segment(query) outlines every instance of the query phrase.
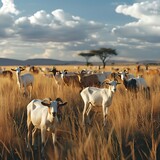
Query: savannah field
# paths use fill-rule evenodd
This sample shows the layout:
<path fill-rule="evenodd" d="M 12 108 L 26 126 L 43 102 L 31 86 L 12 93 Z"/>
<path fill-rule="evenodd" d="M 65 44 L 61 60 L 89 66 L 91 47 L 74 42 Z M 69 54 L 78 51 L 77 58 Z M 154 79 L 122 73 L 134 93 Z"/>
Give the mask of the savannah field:
<path fill-rule="evenodd" d="M 52 141 L 48 133 L 47 140 L 45 148 L 47 160 L 125 160 L 156 160 L 160 159 L 160 75 L 144 75 L 147 82 L 150 87 L 151 95 L 151 99 L 146 99 L 142 93 L 138 93 L 137 99 L 132 93 L 127 93 L 122 83 L 117 86 L 117 90 L 113 98 L 113 102 L 109 109 L 107 120 L 107 125 L 103 127 L 102 111 L 100 112 L 93 111 L 91 114 L 92 118 L 92 125 L 86 125 L 86 128 L 82 124 L 82 118 L 83 102 L 79 93 L 80 89 L 78 88 L 64 87 L 59 91 L 53 79 L 42 76 L 42 74 L 34 74 L 35 81 L 32 94 L 32 99 L 38 98 L 39 99 L 43 99 L 50 96 L 53 99 L 60 97 L 69 103 L 62 109 L 63 114 L 62 121 L 57 130 L 57 141 L 55 146 L 53 147 Z M 31 100 L 31 99 L 24 97 L 19 90 L 16 81 L 15 73 L 13 79 L 0 77 L 0 159 L 3 160 L 36 160 L 40 159 L 40 139 L 37 134 L 37 139 L 38 149 L 35 151 L 28 152 L 26 146 L 27 125 L 26 124 L 26 106 Z M 57 66 L 57 69 L 68 69 L 69 72 L 75 69 L 71 66 Z M 111 70 L 111 67 L 106 66 L 106 71 Z"/>

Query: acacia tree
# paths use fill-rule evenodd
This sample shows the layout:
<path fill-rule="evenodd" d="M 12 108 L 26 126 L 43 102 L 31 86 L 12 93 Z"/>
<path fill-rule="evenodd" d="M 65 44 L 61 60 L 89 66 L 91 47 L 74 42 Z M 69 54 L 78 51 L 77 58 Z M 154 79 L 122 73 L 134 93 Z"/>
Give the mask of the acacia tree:
<path fill-rule="evenodd" d="M 90 63 L 89 64 L 89 59 L 94 56 L 96 55 L 93 53 L 80 53 L 77 55 L 84 57 L 86 61 L 86 63 L 87 67 Z"/>
<path fill-rule="evenodd" d="M 118 54 L 115 49 L 107 48 L 101 48 L 98 50 L 91 50 L 90 53 L 92 53 L 96 56 L 99 57 L 102 62 L 103 66 L 104 69 L 106 65 L 106 63 L 110 57 L 114 55 L 118 55 Z"/>

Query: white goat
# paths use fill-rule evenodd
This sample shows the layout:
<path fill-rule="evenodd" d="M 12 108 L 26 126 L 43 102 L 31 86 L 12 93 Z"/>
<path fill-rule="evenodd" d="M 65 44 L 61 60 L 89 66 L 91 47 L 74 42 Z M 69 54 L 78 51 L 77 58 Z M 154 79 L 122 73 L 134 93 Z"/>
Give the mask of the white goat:
<path fill-rule="evenodd" d="M 27 94 L 26 90 L 27 92 L 27 87 L 30 86 L 31 86 L 30 91 L 30 99 L 31 97 L 31 93 L 33 86 L 34 78 L 32 74 L 28 73 L 21 75 L 21 71 L 26 70 L 24 68 L 20 67 L 19 67 L 15 69 L 11 69 L 12 71 L 16 71 L 17 84 L 18 84 L 19 89 L 25 88 L 24 89 L 24 95 L 28 95 Z"/>
<path fill-rule="evenodd" d="M 106 118 L 108 109 L 112 102 L 113 94 L 116 90 L 116 88 L 117 84 L 121 84 L 115 80 L 113 81 L 108 82 L 110 83 L 105 83 L 109 85 L 109 88 L 100 88 L 92 87 L 88 87 L 82 90 L 80 94 L 84 102 L 83 116 L 82 121 L 84 125 L 85 123 L 84 117 L 86 113 L 88 118 L 89 113 L 92 108 L 93 107 L 97 106 L 98 107 L 102 106 L 103 116 L 104 127 L 106 124 Z"/>
<path fill-rule="evenodd" d="M 28 145 L 29 145 L 31 141 L 33 146 L 35 141 L 34 137 L 37 130 L 40 129 L 41 131 L 41 138 L 42 148 L 41 153 L 43 157 L 44 155 L 44 146 L 46 139 L 46 131 L 50 131 L 52 134 L 53 143 L 54 145 L 56 140 L 55 137 L 55 133 L 57 122 L 59 122 L 61 117 L 59 117 L 61 113 L 60 108 L 68 103 L 66 101 L 64 104 L 61 98 L 57 98 L 57 99 L 52 101 L 50 98 L 46 98 L 42 100 L 38 99 L 36 99 L 32 100 L 27 106 L 27 118 L 28 136 L 27 134 Z M 34 125 L 34 129 L 32 131 L 32 129 Z M 32 136 L 31 134 L 32 132 Z"/>

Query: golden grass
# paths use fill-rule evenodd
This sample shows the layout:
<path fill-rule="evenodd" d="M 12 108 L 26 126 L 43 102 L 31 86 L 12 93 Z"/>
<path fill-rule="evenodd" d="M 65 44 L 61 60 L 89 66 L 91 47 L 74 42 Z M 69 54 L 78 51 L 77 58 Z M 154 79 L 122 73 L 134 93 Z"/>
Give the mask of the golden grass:
<path fill-rule="evenodd" d="M 32 98 L 37 98 L 41 99 L 46 97 L 50 97 L 53 99 L 59 97 L 68 102 L 67 106 L 63 110 L 63 120 L 58 129 L 57 134 L 58 139 L 55 147 L 53 148 L 51 139 L 49 137 L 46 146 L 46 151 L 47 159 L 51 160 L 54 159 L 62 159 L 71 160 L 69 159 L 81 160 L 85 159 L 90 160 L 126 160 L 155 159 L 160 157 L 160 89 L 160 76 L 145 76 L 146 79 L 151 89 L 151 99 L 149 100 L 145 99 L 143 94 L 139 93 L 137 98 L 133 95 L 125 91 L 123 85 L 119 85 L 108 114 L 107 124 L 106 128 L 102 126 L 102 113 L 92 113 L 92 126 L 86 126 L 86 129 L 82 125 L 82 117 L 83 103 L 79 94 L 79 88 L 73 88 L 65 87 L 58 91 L 53 79 L 43 77 L 42 75 L 35 75 L 35 81 Z M 0 78 L 1 83 L 0 84 L 0 159 L 16 159 L 20 160 L 29 159 L 39 159 L 40 157 L 39 150 L 30 154 L 26 151 L 26 136 L 27 132 L 26 121 L 26 107 L 30 100 L 22 96 L 17 87 L 15 77 L 14 78 L 13 82 L 6 78 Z M 59 69 L 64 69 L 64 66 L 59 66 Z M 66 69 L 71 70 L 71 65 Z M 85 68 L 81 66 L 80 69 Z"/>

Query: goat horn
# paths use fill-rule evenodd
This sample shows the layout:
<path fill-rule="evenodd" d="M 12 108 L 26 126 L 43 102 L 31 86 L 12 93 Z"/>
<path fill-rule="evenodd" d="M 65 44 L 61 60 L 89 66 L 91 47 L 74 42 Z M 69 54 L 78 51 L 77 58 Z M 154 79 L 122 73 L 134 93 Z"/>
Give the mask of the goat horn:
<path fill-rule="evenodd" d="M 129 74 L 127 70 L 125 68 L 124 72 L 127 74 Z"/>
<path fill-rule="evenodd" d="M 44 98 L 43 101 L 49 101 L 49 102 L 53 100 L 49 97 L 50 98 Z"/>
<path fill-rule="evenodd" d="M 46 98 L 44 99 L 43 99 L 41 103 L 46 106 L 50 106 L 51 102 L 51 98 Z"/>
<path fill-rule="evenodd" d="M 26 70 L 25 69 L 25 68 L 20 66 L 19 69 L 20 67 L 20 71 Z"/>
<path fill-rule="evenodd" d="M 56 98 L 56 101 L 58 101 L 62 103 L 63 103 L 62 99 L 60 98 Z"/>
<path fill-rule="evenodd" d="M 85 70 L 81 70 L 81 74 L 86 74 L 86 71 Z"/>

